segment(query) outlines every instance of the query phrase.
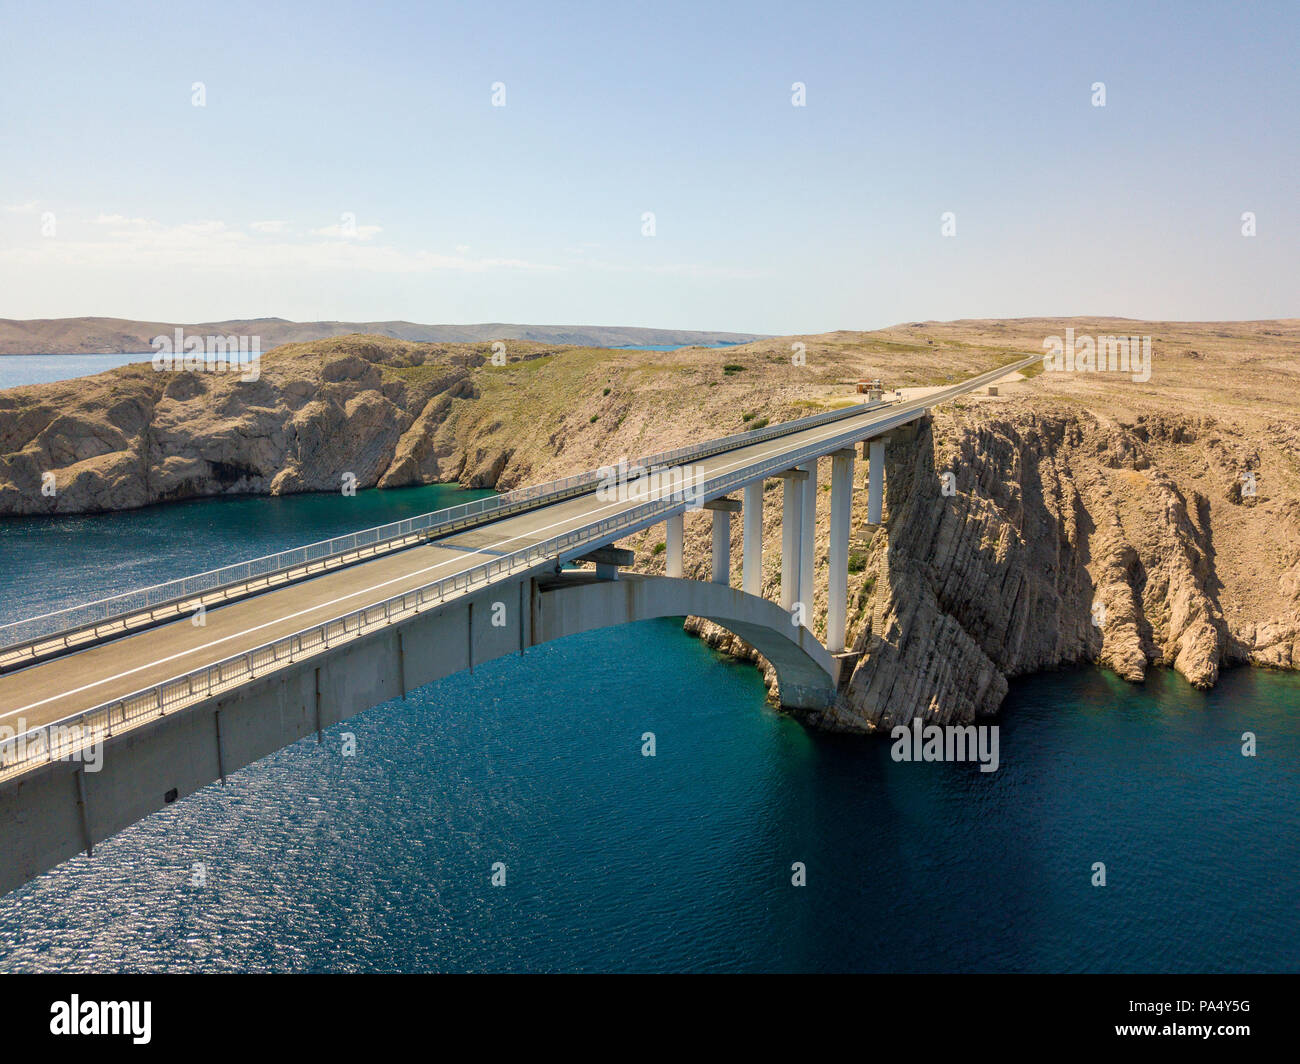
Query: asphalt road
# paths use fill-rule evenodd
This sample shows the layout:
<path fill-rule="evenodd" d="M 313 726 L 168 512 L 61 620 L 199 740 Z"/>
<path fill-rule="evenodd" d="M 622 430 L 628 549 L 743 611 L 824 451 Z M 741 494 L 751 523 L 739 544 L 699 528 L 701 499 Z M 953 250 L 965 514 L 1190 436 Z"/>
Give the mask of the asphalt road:
<path fill-rule="evenodd" d="M 195 626 L 189 618 L 131 634 L 0 676 L 0 725 L 35 728 L 189 672 L 478 565 L 641 504 L 664 491 L 637 498 L 606 502 L 594 494 L 567 499 L 438 539 L 432 543 L 392 553 L 207 610 L 205 626 Z M 870 426 L 905 411 L 925 409 L 998 379 L 1021 366 L 1016 363 L 924 397 L 692 462 L 691 470 L 710 479 Z"/>

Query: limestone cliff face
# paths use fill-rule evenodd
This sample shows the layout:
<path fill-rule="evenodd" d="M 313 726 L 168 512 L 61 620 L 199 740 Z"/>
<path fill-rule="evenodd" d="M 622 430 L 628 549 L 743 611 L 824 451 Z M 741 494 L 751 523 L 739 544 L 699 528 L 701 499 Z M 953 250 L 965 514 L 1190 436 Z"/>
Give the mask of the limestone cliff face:
<path fill-rule="evenodd" d="M 1093 661 L 1137 682 L 1154 666 L 1171 666 L 1197 686 L 1211 686 L 1225 666 L 1241 663 L 1300 669 L 1300 323 L 1143 323 L 1075 320 L 1079 332 L 1154 331 L 1154 375 L 1144 387 L 1122 374 L 1039 375 L 937 408 L 933 419 L 887 446 L 886 515 L 879 529 L 866 525 L 866 463 L 856 464 L 850 571 L 849 656 L 837 705 L 809 721 L 825 728 L 868 730 L 911 720 L 970 721 L 996 713 L 1012 676 Z M 489 344 L 437 345 L 362 335 L 279 348 L 263 359 L 261 380 L 127 367 L 89 379 L 0 392 L 0 516 L 119 509 L 202 495 L 338 490 L 345 472 L 362 488 L 451 481 L 502 490 L 830 408 L 856 398 L 851 382 L 863 376 L 918 390 L 1010 362 L 1063 328 L 1064 322 L 916 323 L 880 332 L 780 338 L 718 351 L 696 348 L 664 353 L 510 343 L 502 365 Z M 814 633 L 825 638 L 830 459 L 818 477 L 816 584 L 810 614 Z M 781 488 L 774 480 L 765 493 L 763 591 L 779 598 Z M 686 563 L 689 576 L 709 577 L 710 516 L 687 516 Z M 642 570 L 663 571 L 661 526 L 629 539 Z M 727 652 L 754 659 L 754 651 L 713 625 L 690 619 L 687 626 Z M 733 520 L 732 585 L 740 583 L 741 523 Z M 40 490 L 47 473 L 58 486 L 54 497 Z"/>
<path fill-rule="evenodd" d="M 1125 426 L 1073 411 L 1004 410 L 992 404 L 957 414 L 943 411 L 908 441 L 894 439 L 887 448 L 885 524 L 875 533 L 865 525 L 865 486 L 860 468 L 854 507 L 854 549 L 863 569 L 850 578 L 849 644 L 853 657 L 836 706 L 809 721 L 826 729 L 865 730 L 905 723 L 918 713 L 937 723 L 968 722 L 996 714 L 1012 676 L 1094 661 L 1135 682 L 1152 666 L 1171 666 L 1197 687 L 1213 686 L 1222 667 L 1243 662 L 1291 669 L 1300 665 L 1300 505 L 1241 495 L 1239 471 L 1258 459 L 1211 419 L 1164 417 Z M 1231 573 L 1248 586 L 1228 585 L 1216 554 L 1216 538 L 1267 557 L 1267 565 Z M 711 624 L 692 618 L 687 627 L 724 651 L 760 662 L 773 685 L 775 676 L 747 646 Z M 829 502 L 823 491 L 818 514 L 818 582 L 824 588 Z M 1242 599 L 1266 601 L 1270 613 L 1258 620 L 1243 616 Z M 701 576 L 706 570 L 705 542 L 688 538 Z M 824 589 L 815 598 L 814 631 L 824 634 Z M 1163 464 L 1187 468 L 1190 457 L 1196 473 L 1179 481 Z M 1298 451 L 1294 433 L 1277 441 L 1294 456 Z M 779 539 L 769 536 L 764 548 L 779 559 Z M 951 473 L 952 494 L 944 494 L 944 472 Z M 830 471 L 825 461 L 818 480 L 825 485 Z M 1204 491 L 1209 483 L 1222 486 L 1216 497 Z M 779 503 L 779 490 L 769 491 L 769 506 Z"/>
<path fill-rule="evenodd" d="M 445 480 L 430 433 L 455 398 L 473 395 L 472 370 L 485 361 L 487 349 L 455 349 L 411 345 L 376 337 L 350 337 L 324 345 L 288 346 L 263 361 L 260 380 L 241 380 L 237 373 L 155 371 L 150 364 L 131 366 L 86 379 L 0 392 L 0 515 L 88 512 L 127 509 L 175 499 L 238 493 L 274 494 L 339 490 L 350 473 L 358 489 Z M 494 483 L 493 469 L 482 480 Z"/>

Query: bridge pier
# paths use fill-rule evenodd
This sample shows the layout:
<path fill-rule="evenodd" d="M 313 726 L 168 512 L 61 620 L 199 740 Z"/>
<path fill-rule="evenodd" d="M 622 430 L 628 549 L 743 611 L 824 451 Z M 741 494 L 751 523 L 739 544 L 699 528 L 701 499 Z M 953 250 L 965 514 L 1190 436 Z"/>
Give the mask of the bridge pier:
<path fill-rule="evenodd" d="M 798 468 L 806 472 L 807 477 L 802 486 L 802 504 L 800 522 L 800 554 L 798 590 L 796 600 L 803 603 L 804 625 L 811 630 L 815 585 L 815 544 L 818 462 L 814 460 Z"/>
<path fill-rule="evenodd" d="M 683 558 L 684 538 L 684 514 L 679 512 L 666 519 L 666 575 L 670 577 L 681 578 L 684 572 Z"/>
<path fill-rule="evenodd" d="M 731 529 L 730 514 L 741 510 L 741 505 L 739 501 L 724 497 L 704 503 L 704 509 L 712 511 L 712 583 L 729 587 L 730 579 L 730 549 Z"/>
<path fill-rule="evenodd" d="M 832 457 L 830 538 L 828 559 L 829 575 L 827 622 L 827 649 L 834 654 L 845 650 L 847 615 L 847 573 L 853 479 L 854 452 L 852 448 L 835 452 Z"/>
<path fill-rule="evenodd" d="M 764 485 L 763 479 L 745 485 L 743 499 L 743 547 L 742 586 L 745 593 L 761 597 L 762 581 L 762 553 Z"/>
<path fill-rule="evenodd" d="M 874 526 L 881 525 L 883 506 L 883 494 L 885 442 L 884 438 L 875 438 L 863 445 L 869 448 L 868 513 L 868 523 Z"/>
<path fill-rule="evenodd" d="M 783 483 L 781 590 L 781 606 L 789 613 L 799 598 L 799 582 L 801 530 L 803 502 L 803 482 L 807 476 L 806 470 L 793 469 L 778 474 Z"/>

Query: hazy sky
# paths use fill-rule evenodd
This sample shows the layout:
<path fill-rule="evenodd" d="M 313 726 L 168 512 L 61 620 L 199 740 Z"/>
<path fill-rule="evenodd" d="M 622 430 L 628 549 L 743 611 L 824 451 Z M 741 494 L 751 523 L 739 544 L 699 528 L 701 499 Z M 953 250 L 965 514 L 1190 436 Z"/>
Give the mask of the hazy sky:
<path fill-rule="evenodd" d="M 1085 314 L 1184 319 L 1300 317 L 1300 4 L 974 4 L 662 3 L 241 3 L 1 3 L 0 18 L 0 317 L 99 315 L 189 321 L 236 317 L 633 325 L 785 333 L 872 328 L 907 320 Z M 1257 236 L 1241 235 L 1245 211 L 1255 212 Z M 806 107 L 792 106 L 793 83 L 806 85 Z M 941 235 L 943 212 L 955 214 L 956 235 Z M 1105 82 L 1106 106 L 1093 106 L 1094 82 Z M 193 83 L 203 82 L 206 106 L 193 106 Z M 493 83 L 505 84 L 505 106 L 493 106 Z M 645 212 L 654 212 L 654 236 L 643 235 Z"/>

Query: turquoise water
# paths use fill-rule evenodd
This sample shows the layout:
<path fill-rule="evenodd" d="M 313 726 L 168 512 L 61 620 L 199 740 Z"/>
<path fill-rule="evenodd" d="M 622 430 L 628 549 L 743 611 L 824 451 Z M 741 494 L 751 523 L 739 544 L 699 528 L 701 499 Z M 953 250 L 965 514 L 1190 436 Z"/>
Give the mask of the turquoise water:
<path fill-rule="evenodd" d="M 326 733 L 324 746 L 304 740 L 157 814 L 0 900 L 0 971 L 127 970 L 296 970 L 1231 971 L 1300 969 L 1295 884 L 1300 862 L 1300 676 L 1238 669 L 1207 695 L 1162 672 L 1138 689 L 1096 669 L 1049 674 L 1014 683 L 1003 713 L 999 772 L 983 775 L 973 765 L 893 763 L 887 742 L 815 735 L 766 706 L 758 672 L 721 657 L 666 620 L 578 636 L 480 667 L 371 710 Z M 418 513 L 441 488 L 357 495 L 211 501 L 102 517 L 0 525 L 0 603 L 11 620 L 14 600 L 34 602 L 31 574 L 53 572 L 60 600 L 102 592 L 104 580 L 139 574 L 147 557 L 178 573 L 237 549 L 252 554 L 355 526 L 402 508 Z M 1241 757 L 1241 734 L 1257 733 L 1258 757 Z M 793 861 L 807 864 L 808 886 L 790 886 Z M 1106 863 L 1108 886 L 1090 886 L 1093 862 Z M 656 733 L 657 757 L 641 757 L 643 732 Z M 342 732 L 356 734 L 356 757 L 341 756 Z M 506 864 L 506 886 L 489 885 L 494 862 Z M 206 867 L 206 886 L 193 886 L 194 864 Z"/>
<path fill-rule="evenodd" d="M 29 384 L 44 383 L 90 376 L 120 366 L 138 362 L 146 362 L 152 359 L 152 352 L 144 353 L 98 354 L 13 355 L 0 355 L 0 390 Z"/>

